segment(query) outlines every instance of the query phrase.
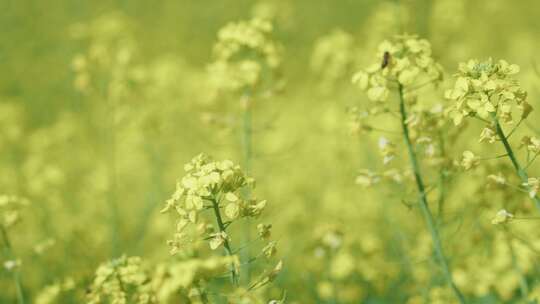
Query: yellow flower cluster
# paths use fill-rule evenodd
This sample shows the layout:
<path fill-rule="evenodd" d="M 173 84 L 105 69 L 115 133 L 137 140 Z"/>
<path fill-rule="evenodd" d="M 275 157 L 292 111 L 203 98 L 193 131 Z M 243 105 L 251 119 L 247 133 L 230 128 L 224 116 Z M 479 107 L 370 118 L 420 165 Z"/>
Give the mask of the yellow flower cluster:
<path fill-rule="evenodd" d="M 239 260 L 235 255 L 233 257 L 211 257 L 203 259 L 195 258 L 169 263 L 159 264 L 152 279 L 152 285 L 155 289 L 157 298 L 161 301 L 167 303 L 176 298 L 179 294 L 187 298 L 191 301 L 196 303 L 205 293 L 204 288 L 199 282 L 206 281 L 224 274 L 232 263 L 235 267 L 239 267 Z"/>
<path fill-rule="evenodd" d="M 531 106 L 526 102 L 527 94 L 512 76 L 519 72 L 519 67 L 502 60 L 495 62 L 490 58 L 486 61 L 470 60 L 466 63 L 461 63 L 456 76 L 457 78 L 453 88 L 446 91 L 445 97 L 454 102 L 453 106 L 448 109 L 448 114 L 457 126 L 460 124 L 464 117 L 477 115 L 485 120 L 492 114 L 502 121 L 508 123 L 513 122 L 512 113 L 517 106 L 521 112 L 522 118 L 526 118 L 532 110 Z"/>
<path fill-rule="evenodd" d="M 20 219 L 20 211 L 29 204 L 27 200 L 16 196 L 8 195 L 0 195 L 0 224 L 2 227 L 2 229 L 8 229 L 17 223 Z"/>
<path fill-rule="evenodd" d="M 97 270 L 88 297 L 88 304 L 110 303 L 115 304 L 121 304 L 132 303 L 143 304 L 156 303 L 155 297 L 152 292 L 148 276 L 143 269 L 140 257 L 129 257 L 123 256 L 119 258 L 101 265 Z"/>
<path fill-rule="evenodd" d="M 460 163 L 464 170 L 469 170 L 479 165 L 480 161 L 479 157 L 474 154 L 473 152 L 469 151 L 463 151 L 463 156 Z"/>
<path fill-rule="evenodd" d="M 386 281 L 397 274 L 395 265 L 390 264 L 382 250 L 383 244 L 377 236 L 371 233 L 367 233 L 357 236 L 349 234 L 345 235 L 341 227 L 334 225 L 323 225 L 315 229 L 312 241 L 312 257 L 309 266 L 314 276 L 318 278 L 317 293 L 320 298 L 327 301 L 333 299 L 345 303 L 352 303 L 360 301 L 365 295 L 365 291 L 362 286 L 355 283 L 358 278 L 362 278 L 374 284 L 374 288 L 384 285 Z M 355 258 L 355 254 L 361 254 L 363 258 L 359 260 Z M 385 271 L 376 271 L 369 266 L 375 266 L 376 269 Z"/>
<path fill-rule="evenodd" d="M 176 190 L 161 212 L 166 212 L 174 210 L 179 217 L 176 227 L 176 233 L 174 239 L 168 242 L 172 247 L 171 253 L 176 254 L 188 236 L 186 229 L 190 224 L 195 225 L 200 224 L 205 225 L 204 221 L 199 221 L 201 213 L 208 209 L 214 209 L 218 223 L 218 230 L 205 226 L 203 230 L 207 235 L 211 249 L 216 249 L 225 243 L 230 238 L 224 229 L 231 223 L 221 218 L 221 208 L 224 208 L 224 215 L 231 221 L 246 217 L 257 217 L 262 212 L 266 205 L 266 200 L 258 201 L 254 199 L 241 199 L 241 189 L 254 188 L 254 180 L 245 175 L 239 166 L 230 161 L 213 161 L 206 155 L 200 154 L 184 167 L 186 174 L 177 184 Z"/>
<path fill-rule="evenodd" d="M 51 18 L 25 17 L 25 1 L 11 1 L 6 14 L 5 46 L 1 53 L 4 73 L 0 77 L 0 188 L 30 199 L 0 195 L 0 277 L 0 303 L 176 303 L 193 304 L 366 303 L 449 304 L 540 303 L 539 260 L 540 248 L 540 163 L 540 130 L 529 112 L 540 103 L 540 64 L 528 63 L 538 49 L 535 27 L 540 0 L 518 5 L 513 1 L 350 1 L 346 2 L 268 0 L 223 2 L 184 0 L 145 4 L 141 1 L 117 1 L 106 4 L 66 5 L 69 1 L 46 1 Z M 513 64 L 496 60 L 466 62 L 471 54 L 488 54 L 492 45 L 505 45 L 496 53 L 521 63 L 521 71 Z M 465 60 L 456 76 L 443 84 L 441 66 Z M 189 161 L 199 148 L 214 155 L 228 155 L 233 162 L 201 155 Z M 345 137 L 345 108 L 349 109 L 353 138 Z M 391 36 L 398 31 L 418 31 L 422 36 Z M 58 27 L 81 21 L 71 29 L 72 39 Z M 290 80 L 288 90 L 280 92 L 281 76 Z M 283 38 L 289 51 L 285 57 L 277 38 Z M 282 250 L 287 256 L 286 267 L 279 259 Z M 252 176 L 261 178 L 255 192 Z M 219 24 L 234 17 L 244 21 Z M 495 27 L 498 35 L 484 34 Z"/>
<path fill-rule="evenodd" d="M 75 287 L 75 283 L 71 277 L 60 282 L 55 283 L 44 287 L 36 297 L 35 302 L 37 304 L 51 304 L 58 303 L 59 299 L 58 299 L 61 294 L 67 292 L 72 291 Z"/>
<path fill-rule="evenodd" d="M 420 81 L 435 82 L 442 79 L 442 67 L 432 58 L 431 45 L 426 39 L 420 39 L 416 36 L 406 35 L 400 35 L 389 41 L 385 41 L 380 44 L 376 55 L 378 62 L 371 65 L 365 70 L 357 72 L 352 78 L 352 82 L 358 85 L 361 90 L 366 91 L 369 99 L 373 101 L 385 102 L 390 94 L 390 85 L 397 84 L 406 87 L 416 84 Z"/>
<path fill-rule="evenodd" d="M 222 161 L 214 161 L 203 153 L 194 158 L 184 167 L 186 174 L 177 184 L 176 190 L 171 199 L 167 200 L 162 212 L 174 212 L 178 217 L 174 239 L 168 242 L 172 248 L 170 253 L 175 254 L 187 246 L 197 242 L 192 238 L 194 229 L 200 238 L 207 241 L 211 250 L 223 247 L 226 258 L 218 258 L 210 256 L 206 259 L 195 259 L 187 260 L 167 270 L 175 272 L 178 278 L 167 284 L 172 285 L 164 289 L 170 291 L 180 286 L 185 289 L 197 289 L 196 295 L 204 293 L 204 287 L 196 284 L 200 278 L 208 280 L 224 274 L 215 273 L 227 265 L 234 287 L 238 287 L 240 271 L 239 267 L 241 263 L 254 263 L 260 256 L 270 260 L 277 253 L 276 242 L 270 240 L 272 225 L 260 223 L 256 225 L 258 240 L 262 241 L 260 254 L 252 256 L 249 252 L 245 258 L 242 250 L 233 251 L 228 228 L 232 223 L 243 218 L 255 218 L 259 216 L 266 206 L 266 201 L 258 201 L 253 198 L 246 199 L 242 198 L 243 194 L 254 187 L 254 180 L 246 176 L 239 166 L 228 160 Z M 260 288 L 272 282 L 281 270 L 283 262 L 279 261 L 274 268 L 261 274 L 258 278 L 250 282 L 250 291 Z M 202 218 L 206 216 L 214 219 L 216 223 L 216 228 Z M 234 292 L 228 296 L 233 298 L 237 297 Z M 254 246 L 253 242 L 246 246 Z M 204 216 L 205 211 L 210 214 Z M 192 228 L 191 232 L 188 227 Z"/>
<path fill-rule="evenodd" d="M 329 34 L 318 39 L 315 44 L 311 60 L 311 68 L 321 79 L 322 83 L 329 86 L 341 80 L 345 77 L 349 77 L 352 68 L 356 59 L 357 51 L 354 45 L 354 40 L 352 35 L 340 29 L 336 29 Z"/>
<path fill-rule="evenodd" d="M 112 97 L 118 97 L 127 93 L 129 85 L 140 80 L 144 77 L 144 71 L 133 64 L 134 56 L 137 49 L 133 40 L 130 34 L 130 28 L 128 22 L 122 15 L 116 14 L 112 14 L 103 16 L 89 23 L 81 23 L 72 27 L 72 36 L 76 39 L 88 44 L 87 52 L 76 54 L 72 61 L 72 69 L 75 74 L 74 85 L 76 89 L 83 93 L 88 93 L 92 91 Z M 103 83 L 103 79 L 107 79 L 107 83 Z"/>
<path fill-rule="evenodd" d="M 257 18 L 247 21 L 243 21 L 230 23 L 221 29 L 218 33 L 218 39 L 213 51 L 214 56 L 214 60 L 208 67 L 211 83 L 219 90 L 244 93 L 244 91 L 253 89 L 273 76 L 281 61 L 281 56 L 280 45 L 274 42 L 272 38 L 273 25 L 269 21 Z"/>
<path fill-rule="evenodd" d="M 428 295 L 424 296 L 415 296 L 409 299 L 406 303 L 407 304 L 455 304 L 459 303 L 453 297 L 449 289 L 445 287 L 439 286 L 435 286 L 430 289 Z"/>
<path fill-rule="evenodd" d="M 539 184 L 537 178 L 530 178 L 527 170 L 540 153 L 540 140 L 533 136 L 523 136 L 521 140 L 521 147 L 525 147 L 527 151 L 526 165 L 522 165 L 517 154 L 509 140 L 511 136 L 532 111 L 532 107 L 527 101 L 527 92 L 522 89 L 519 83 L 513 76 L 519 72 L 519 67 L 502 60 L 494 62 L 491 58 L 485 61 L 470 60 L 466 63 L 460 63 L 456 80 L 453 88 L 446 91 L 445 96 L 454 103 L 447 109 L 446 113 L 453 121 L 455 125 L 460 125 L 465 117 L 476 117 L 488 124 L 482 129 L 479 142 L 495 143 L 499 140 L 507 153 L 495 158 L 508 157 L 524 189 L 519 189 L 528 192 L 537 209 L 540 209 L 540 199 L 537 195 Z M 481 159 L 469 151 L 464 151 L 461 165 L 467 170 L 478 165 Z M 504 176 L 499 176 L 490 175 L 489 179 L 491 183 L 508 186 L 513 186 L 507 183 Z M 507 134 L 502 124 L 514 124 L 513 117 L 516 113 L 520 113 L 520 119 Z"/>
<path fill-rule="evenodd" d="M 510 303 L 516 293 L 523 285 L 523 279 L 534 274 L 535 263 L 537 254 L 531 250 L 531 246 L 536 246 L 536 242 L 524 243 L 514 239 L 509 239 L 508 235 L 504 233 L 498 233 L 490 236 L 493 240 L 482 250 L 487 253 L 481 254 L 476 251 L 469 257 L 458 262 L 455 273 L 456 283 L 468 294 L 479 297 L 487 293 L 491 290 L 497 295 L 498 299 L 497 303 Z M 493 220 L 493 225 L 498 225 L 507 223 L 512 220 L 513 215 L 504 210 L 500 210 Z M 473 238 L 471 238 L 461 245 L 469 246 L 479 242 Z"/>

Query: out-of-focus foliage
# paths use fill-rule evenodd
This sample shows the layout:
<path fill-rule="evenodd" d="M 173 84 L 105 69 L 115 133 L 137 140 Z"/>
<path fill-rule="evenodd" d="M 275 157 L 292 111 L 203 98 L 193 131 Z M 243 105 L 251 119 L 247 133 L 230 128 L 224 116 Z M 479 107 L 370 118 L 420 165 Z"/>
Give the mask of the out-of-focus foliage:
<path fill-rule="evenodd" d="M 540 168 L 536 160 L 540 152 L 540 101 L 540 29 L 538 1 L 393 0 L 369 1 L 286 0 L 166 1 L 0 1 L 0 303 L 458 303 L 457 289 L 468 303 L 540 303 Z M 429 224 L 419 196 L 424 199 L 434 223 Z M 409 114 L 400 124 L 400 104 Z M 418 173 L 422 174 L 424 189 L 418 191 Z M 419 161 L 411 162 L 409 146 Z"/>

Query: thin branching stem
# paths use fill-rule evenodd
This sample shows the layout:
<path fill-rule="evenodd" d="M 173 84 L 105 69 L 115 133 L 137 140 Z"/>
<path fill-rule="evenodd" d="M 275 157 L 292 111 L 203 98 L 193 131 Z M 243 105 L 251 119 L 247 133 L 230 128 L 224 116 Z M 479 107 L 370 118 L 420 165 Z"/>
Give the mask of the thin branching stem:
<path fill-rule="evenodd" d="M 527 127 L 537 134 L 540 134 L 540 130 L 535 126 L 529 122 L 527 121 L 526 120 L 525 124 Z"/>
<path fill-rule="evenodd" d="M 218 201 L 215 198 L 211 200 L 219 231 L 223 233 L 226 233 L 226 228 L 222 219 Z M 238 285 L 238 274 L 236 270 L 235 264 L 231 264 L 231 280 L 234 285 Z M 223 245 L 227 256 L 234 256 L 233 251 L 230 244 L 228 239 L 226 238 L 225 237 Z"/>
<path fill-rule="evenodd" d="M 24 294 L 23 290 L 22 281 L 18 270 L 16 265 L 13 271 L 13 278 L 16 290 L 17 296 L 18 304 L 24 304 L 25 302 Z M 6 230 L 4 226 L 0 225 L 0 230 L 2 238 L 4 245 L 4 250 L 7 257 L 12 260 L 16 262 L 16 258 L 14 253 Z"/>
<path fill-rule="evenodd" d="M 524 118 L 521 118 L 519 121 L 509 133 L 506 137 L 508 140 L 511 137 L 521 124 L 524 120 Z"/>
<path fill-rule="evenodd" d="M 385 133 L 395 134 L 399 134 L 402 133 L 398 131 L 388 130 L 383 129 L 370 126 L 369 125 L 369 130 Z"/>
<path fill-rule="evenodd" d="M 538 153 L 534 153 L 536 154 L 532 157 L 533 158 L 527 161 L 527 165 L 525 166 L 524 170 L 527 170 L 534 162 L 540 153 L 540 152 Z"/>
<path fill-rule="evenodd" d="M 530 191 L 530 187 L 527 184 L 528 180 L 528 176 L 527 172 L 523 169 L 518 160 L 513 150 L 508 141 L 508 139 L 503 130 L 497 118 L 495 113 L 492 113 L 492 118 L 496 128 L 496 132 L 499 139 L 502 142 L 507 153 L 507 155 L 516 171 L 517 174 L 528 191 Z M 537 209 L 540 211 L 540 198 L 536 195 L 531 197 Z"/>
<path fill-rule="evenodd" d="M 434 78 L 418 85 L 407 90 L 406 91 L 405 93 L 410 93 L 414 91 L 418 90 L 426 86 L 434 83 L 437 82 L 438 78 Z"/>
<path fill-rule="evenodd" d="M 491 157 L 478 158 L 478 160 L 482 161 L 489 160 L 493 160 L 503 158 L 508 156 L 508 154 L 502 154 L 504 155 L 500 155 Z"/>
<path fill-rule="evenodd" d="M 425 187 L 414 147 L 410 137 L 407 122 L 408 117 L 405 104 L 403 85 L 399 85 L 400 113 L 401 111 L 401 123 L 403 131 L 403 136 L 408 150 L 409 158 L 414 174 L 419 196 L 419 204 L 428 229 L 430 231 L 436 256 L 439 264 L 442 268 L 446 280 L 459 302 L 463 304 L 466 303 L 463 295 L 453 280 L 450 268 L 443 251 L 442 244 L 436 224 L 428 203 Z"/>

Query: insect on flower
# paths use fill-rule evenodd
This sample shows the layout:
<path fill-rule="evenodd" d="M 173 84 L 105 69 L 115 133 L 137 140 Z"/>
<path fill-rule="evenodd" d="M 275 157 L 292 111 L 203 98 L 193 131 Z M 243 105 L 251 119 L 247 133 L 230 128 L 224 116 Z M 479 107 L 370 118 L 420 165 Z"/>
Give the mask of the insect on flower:
<path fill-rule="evenodd" d="M 381 65 L 381 69 L 383 69 L 389 65 L 390 59 L 390 53 L 387 51 L 385 51 L 383 57 L 383 59 Z"/>

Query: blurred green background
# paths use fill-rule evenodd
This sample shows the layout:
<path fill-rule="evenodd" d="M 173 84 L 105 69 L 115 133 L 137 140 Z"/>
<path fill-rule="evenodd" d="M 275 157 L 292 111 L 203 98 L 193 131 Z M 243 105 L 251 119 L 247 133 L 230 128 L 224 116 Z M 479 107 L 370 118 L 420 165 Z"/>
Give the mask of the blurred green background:
<path fill-rule="evenodd" d="M 183 175 L 183 165 L 200 152 L 242 163 L 240 103 L 236 100 L 209 96 L 206 67 L 211 61 L 217 31 L 227 23 L 260 15 L 274 19 L 275 39 L 284 46 L 281 73 L 285 82 L 282 92 L 257 101 L 254 110 L 254 153 L 252 174 L 257 180 L 257 195 L 270 201 L 264 220 L 272 223 L 285 267 L 271 294 L 286 289 L 290 302 L 303 303 L 406 303 L 412 296 L 442 285 L 438 277 L 420 283 L 405 270 L 401 260 L 404 251 L 425 260 L 430 251 L 420 248 L 425 233 L 418 214 L 408 211 L 400 201 L 411 194 L 401 187 L 389 187 L 379 192 L 363 190 L 353 183 L 359 168 L 381 168 L 375 137 L 359 137 L 349 134 L 347 108 L 364 102 L 365 96 L 349 84 L 352 72 L 371 63 L 378 43 L 402 32 L 417 34 L 431 41 L 435 57 L 444 67 L 449 80 L 458 63 L 473 58 L 501 58 L 521 66 L 520 79 L 534 107 L 539 105 L 538 51 L 540 32 L 540 2 L 531 0 L 517 1 L 411 0 L 407 1 L 339 0 L 249 1 L 245 0 L 95 1 L 25 1 L 0 0 L 0 193 L 27 197 L 30 206 L 21 211 L 21 222 L 9 231 L 14 250 L 21 261 L 24 294 L 32 304 L 45 286 L 72 276 L 79 291 L 49 303 L 79 303 L 99 263 L 121 254 L 138 255 L 153 262 L 169 258 L 166 240 L 173 231 L 173 221 L 157 212 L 173 191 L 176 179 Z M 349 51 L 352 59 L 329 61 L 329 70 L 313 68 L 316 44 L 337 29 L 347 32 L 353 39 L 345 51 L 339 44 L 324 53 L 329 59 Z M 98 44 L 105 45 L 104 56 L 121 56 L 123 49 L 129 54 L 127 62 L 117 66 L 106 61 L 88 64 L 88 76 L 97 89 L 85 90 L 85 79 L 77 78 L 77 55 L 92 53 Z M 468 296 L 479 303 L 523 303 L 513 298 L 518 286 L 508 292 L 496 284 L 482 291 L 468 290 Z M 314 257 L 313 250 L 329 230 L 344 238 L 344 250 L 324 262 Z M 9 269 L 0 271 L 0 303 L 15 303 L 15 293 Z M 466 232 L 460 241 L 448 241 L 458 260 L 477 254 L 458 245 L 470 243 Z M 458 206 L 472 200 L 458 198 L 475 192 L 471 190 L 452 196 Z M 476 145 L 477 129 L 463 146 Z M 440 92 L 429 97 L 444 100 Z M 112 94 L 102 90 L 105 86 L 114 89 Z M 535 130 L 536 112 L 530 120 Z M 457 146 L 453 158 L 462 154 Z M 479 269 L 463 268 L 474 274 Z M 500 195 L 488 199 L 501 200 Z"/>

